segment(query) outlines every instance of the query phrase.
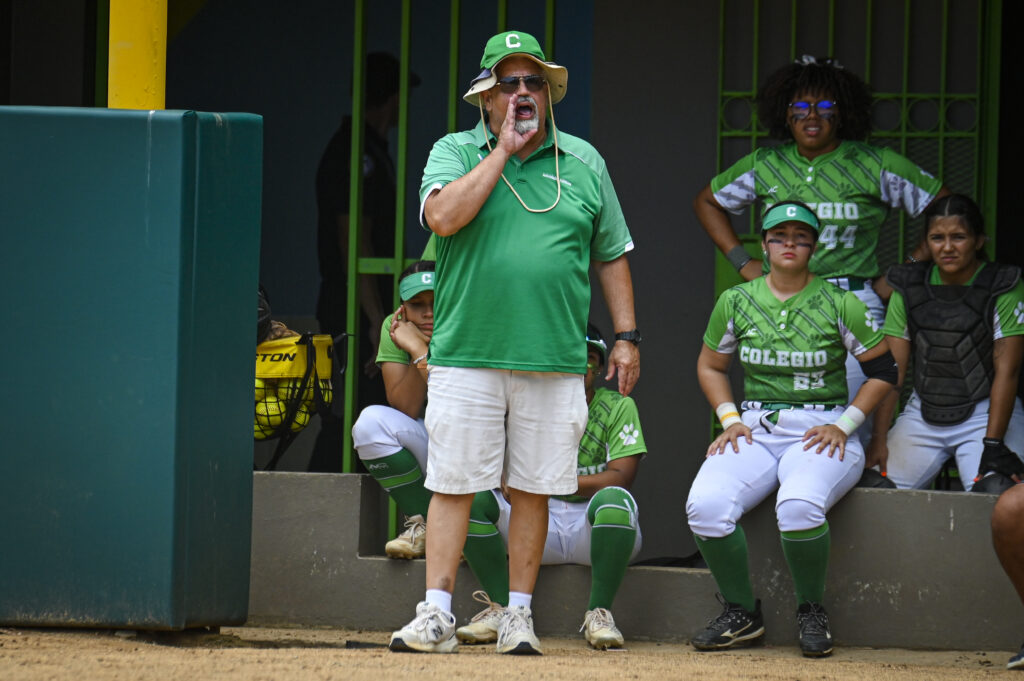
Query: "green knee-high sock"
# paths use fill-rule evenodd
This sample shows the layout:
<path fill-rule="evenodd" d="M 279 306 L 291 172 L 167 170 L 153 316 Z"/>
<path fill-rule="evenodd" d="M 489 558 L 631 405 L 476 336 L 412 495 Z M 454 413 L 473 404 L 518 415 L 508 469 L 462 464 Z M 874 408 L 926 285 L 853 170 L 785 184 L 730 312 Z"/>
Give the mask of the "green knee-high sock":
<path fill-rule="evenodd" d="M 588 519 L 592 525 L 590 554 L 592 570 L 592 582 L 588 610 L 599 608 L 611 609 L 614 598 L 621 583 L 633 551 L 637 532 L 635 502 L 624 490 L 613 488 L 604 488 L 593 497 L 588 507 Z"/>
<path fill-rule="evenodd" d="M 749 612 L 754 612 L 756 604 L 751 583 L 749 570 L 747 541 L 742 527 L 737 525 L 733 533 L 722 538 L 704 538 L 694 535 L 697 545 L 715 580 L 722 595 L 728 602 L 739 604 Z"/>
<path fill-rule="evenodd" d="M 424 475 L 414 455 L 406 449 L 402 449 L 394 454 L 381 458 L 370 460 L 365 460 L 364 464 L 370 473 L 381 485 L 396 503 L 401 511 L 408 516 L 419 515 L 426 516 L 432 493 L 424 487 Z"/>
<path fill-rule="evenodd" d="M 499 515 L 499 507 L 491 491 L 485 491 L 476 494 L 472 503 L 468 532 L 463 554 L 471 570 L 492 601 L 507 607 L 509 598 L 509 577 L 506 545 L 496 527 Z"/>
<path fill-rule="evenodd" d="M 827 522 L 820 526 L 809 530 L 780 532 L 782 548 L 794 582 L 798 603 L 811 602 L 820 604 L 823 600 L 830 548 L 830 530 Z"/>

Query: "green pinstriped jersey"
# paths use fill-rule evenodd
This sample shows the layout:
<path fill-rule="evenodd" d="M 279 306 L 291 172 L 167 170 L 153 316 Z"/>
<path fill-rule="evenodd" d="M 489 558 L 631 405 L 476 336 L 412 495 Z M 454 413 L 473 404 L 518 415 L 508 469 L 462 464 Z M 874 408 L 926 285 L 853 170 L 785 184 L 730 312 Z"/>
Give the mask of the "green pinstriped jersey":
<path fill-rule="evenodd" d="M 592 475 L 605 471 L 608 462 L 619 458 L 647 453 L 635 400 L 605 388 L 597 388 L 588 409 L 588 421 L 578 449 L 578 460 L 577 475 Z M 585 497 L 570 495 L 557 498 L 568 501 L 587 501 Z"/>
<path fill-rule="evenodd" d="M 879 274 L 876 252 L 881 228 L 891 208 L 900 208 L 915 217 L 922 212 L 942 187 L 942 183 L 905 157 L 889 149 L 855 141 L 843 141 L 836 149 L 811 161 L 800 155 L 794 143 L 759 149 L 743 158 L 711 181 L 711 188 L 718 203 L 727 211 L 737 214 L 758 200 L 767 206 L 783 200 L 798 200 L 808 204 L 816 211 L 821 225 L 818 248 L 810 263 L 811 271 L 824 277 L 847 276 L 873 278 Z"/>
<path fill-rule="evenodd" d="M 1024 335 L 1024 281 L 1018 280 L 1015 286 L 1007 292 L 997 296 L 993 312 L 993 340 L 1016 335 Z M 894 290 L 889 302 L 883 331 L 885 335 L 911 340 L 907 322 L 905 301 L 901 293 Z M 937 268 L 932 265 L 929 276 L 929 283 L 933 286 L 943 285 Z M 982 270 L 983 264 L 966 284 L 970 285 Z"/>
<path fill-rule="evenodd" d="M 744 369 L 745 400 L 799 404 L 839 404 L 848 402 L 845 362 L 848 352 L 858 356 L 882 341 L 881 320 L 874 319 L 869 309 L 854 295 L 816 277 L 798 294 L 782 302 L 769 289 L 764 276 L 728 289 L 721 295 L 714 308 L 703 341 L 710 349 L 727 354 L 737 354 Z"/>

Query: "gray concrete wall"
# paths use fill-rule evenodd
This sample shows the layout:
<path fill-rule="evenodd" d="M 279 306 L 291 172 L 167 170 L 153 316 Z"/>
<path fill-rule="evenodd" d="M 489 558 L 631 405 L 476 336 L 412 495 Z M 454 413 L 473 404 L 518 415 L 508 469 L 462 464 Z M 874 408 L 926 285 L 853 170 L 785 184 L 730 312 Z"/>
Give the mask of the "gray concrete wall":
<path fill-rule="evenodd" d="M 856 489 L 831 512 L 832 556 L 825 604 L 830 613 L 834 635 L 839 645 L 996 650 L 1017 649 L 1024 626 L 1024 610 L 993 554 L 989 532 L 989 516 L 995 497 L 960 493 L 914 492 Z M 256 473 L 254 488 L 253 546 L 249 622 L 255 625 L 336 626 L 388 631 L 407 623 L 424 591 L 424 561 L 394 561 L 382 556 L 385 533 L 372 510 L 379 506 L 381 491 L 373 479 L 356 475 L 285 473 Z M 714 581 L 706 569 L 631 566 L 616 599 L 614 614 L 627 639 L 687 640 L 718 612 Z M 787 645 L 795 644 L 794 603 L 791 580 L 781 552 L 770 499 L 744 519 L 756 592 L 763 601 L 768 643 Z M 543 566 L 535 594 L 536 629 L 540 635 L 573 636 L 580 626 L 589 590 L 589 569 L 581 566 Z M 458 575 L 453 607 L 461 622 L 480 609 L 470 596 L 478 584 L 464 565 Z M 688 534 L 681 511 L 676 526 L 680 540 Z"/>

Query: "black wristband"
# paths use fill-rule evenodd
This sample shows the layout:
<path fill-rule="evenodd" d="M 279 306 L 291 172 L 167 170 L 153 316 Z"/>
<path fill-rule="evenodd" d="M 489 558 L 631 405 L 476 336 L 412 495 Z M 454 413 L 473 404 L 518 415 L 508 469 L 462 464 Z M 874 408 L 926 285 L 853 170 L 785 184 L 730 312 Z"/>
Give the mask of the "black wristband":
<path fill-rule="evenodd" d="M 737 245 L 731 249 L 725 256 L 729 262 L 733 265 L 737 272 L 740 270 L 753 259 L 742 245 Z"/>

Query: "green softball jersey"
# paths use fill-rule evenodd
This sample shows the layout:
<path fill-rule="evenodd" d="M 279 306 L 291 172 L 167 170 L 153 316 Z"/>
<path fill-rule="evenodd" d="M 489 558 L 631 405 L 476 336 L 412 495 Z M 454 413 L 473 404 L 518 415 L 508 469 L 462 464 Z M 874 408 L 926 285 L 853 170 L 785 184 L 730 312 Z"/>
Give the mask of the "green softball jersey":
<path fill-rule="evenodd" d="M 737 353 L 744 370 L 745 400 L 799 404 L 845 404 L 848 400 L 845 365 L 847 352 L 857 356 L 878 344 L 884 338 L 881 330 L 882 320 L 875 320 L 870 311 L 856 296 L 816 277 L 798 294 L 782 302 L 771 292 L 763 276 L 728 289 L 721 295 L 714 308 L 703 341 L 710 349 L 727 354 Z"/>
<path fill-rule="evenodd" d="M 635 401 L 615 391 L 598 387 L 588 409 L 588 421 L 578 449 L 578 459 L 577 476 L 598 474 L 606 470 L 608 462 L 619 458 L 647 453 Z M 570 495 L 557 497 L 566 501 L 586 501 L 585 497 Z"/>
<path fill-rule="evenodd" d="M 390 335 L 390 327 L 394 316 L 394 312 L 385 318 L 381 328 L 380 341 L 376 361 L 378 365 L 385 362 L 389 362 L 407 364 L 411 361 L 410 355 L 396 345 Z"/>
<path fill-rule="evenodd" d="M 1018 281 L 1014 288 L 996 297 L 993 315 L 993 339 L 997 340 L 1004 337 L 1019 335 L 1024 335 L 1024 281 Z M 905 302 L 902 293 L 893 290 L 888 307 L 883 331 L 885 335 L 911 340 L 907 323 Z M 942 285 L 938 267 L 931 266 L 929 276 L 929 283 L 934 286 Z M 984 263 L 971 278 L 968 285 L 972 283 L 983 268 Z"/>
<path fill-rule="evenodd" d="M 473 367 L 545 372 L 585 373 L 587 347 L 578 340 L 584 337 L 590 304 L 589 266 L 592 260 L 610 262 L 632 249 L 632 241 L 603 159 L 589 143 L 558 130 L 558 168 L 551 134 L 525 162 L 512 155 L 504 167 L 504 175 L 529 207 L 540 210 L 554 204 L 559 175 L 562 195 L 555 209 L 537 214 L 526 211 L 504 181 L 500 179 L 474 219 L 453 235 L 436 238 L 435 331 L 431 341 L 431 365 Z M 475 129 L 447 135 L 434 144 L 425 168 L 420 192 L 421 206 L 431 192 L 469 173 L 488 154 L 482 122 Z"/>
<path fill-rule="evenodd" d="M 759 149 L 743 158 L 711 181 L 711 188 L 717 202 L 726 210 L 736 215 L 759 199 L 766 206 L 785 200 L 799 200 L 813 207 L 820 221 L 819 246 L 810 263 L 811 271 L 825 277 L 852 276 L 871 278 L 879 274 L 876 252 L 881 228 L 891 208 L 899 208 L 914 216 L 920 215 L 942 187 L 942 182 L 915 165 L 912 161 L 892 150 L 855 141 L 842 141 L 835 150 L 811 160 L 800 155 L 795 143 Z"/>

